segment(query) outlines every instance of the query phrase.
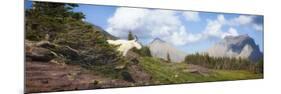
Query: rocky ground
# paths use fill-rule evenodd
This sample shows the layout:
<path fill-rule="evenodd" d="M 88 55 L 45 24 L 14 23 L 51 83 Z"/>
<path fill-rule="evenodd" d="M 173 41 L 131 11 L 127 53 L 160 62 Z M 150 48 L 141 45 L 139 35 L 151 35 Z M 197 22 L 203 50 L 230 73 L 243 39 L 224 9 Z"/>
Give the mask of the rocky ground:
<path fill-rule="evenodd" d="M 26 62 L 26 73 L 25 77 L 26 88 L 26 92 L 42 92 L 55 91 L 70 90 L 93 89 L 102 88 L 115 87 L 126 86 L 130 86 L 132 83 L 123 80 L 117 79 L 112 79 L 101 76 L 96 73 L 92 71 L 91 72 L 79 66 L 75 65 L 64 65 L 47 62 L 46 62 L 27 61 L 29 62 Z"/>
<path fill-rule="evenodd" d="M 26 88 L 25 93 L 40 92 L 45 92 L 71 90 L 94 89 L 102 88 L 117 87 L 136 86 L 143 85 L 147 85 L 151 83 L 151 78 L 150 74 L 146 73 L 141 66 L 139 66 L 138 56 L 136 53 L 130 52 L 126 59 L 128 59 L 129 64 L 124 64 L 119 66 L 115 66 L 118 68 L 111 70 L 128 70 L 120 74 L 121 78 L 115 78 L 106 76 L 94 69 L 87 69 L 78 64 L 66 64 L 63 59 L 57 56 L 59 55 L 48 48 L 48 47 L 52 47 L 59 46 L 46 41 L 34 42 L 30 41 L 26 41 L 26 52 L 25 75 L 25 82 Z M 64 47 L 66 48 L 66 52 L 74 54 L 78 54 L 77 50 L 73 49 L 69 47 Z M 66 56 L 61 56 L 64 57 Z"/>

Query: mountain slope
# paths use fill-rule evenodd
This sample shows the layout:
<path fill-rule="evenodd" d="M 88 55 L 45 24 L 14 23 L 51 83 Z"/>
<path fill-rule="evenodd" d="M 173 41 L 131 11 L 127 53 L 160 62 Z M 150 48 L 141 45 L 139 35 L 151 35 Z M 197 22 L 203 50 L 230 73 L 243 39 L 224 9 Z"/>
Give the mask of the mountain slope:
<path fill-rule="evenodd" d="M 239 36 L 227 36 L 222 40 L 216 44 L 212 47 L 207 50 L 207 52 L 210 56 L 217 57 L 234 57 L 239 58 L 237 57 L 245 58 L 250 60 L 255 61 L 259 60 L 262 56 L 262 52 L 260 51 L 258 46 L 254 41 L 252 38 L 247 35 L 241 35 Z"/>
<path fill-rule="evenodd" d="M 107 39 L 111 39 L 115 40 L 118 39 L 118 38 L 110 34 L 106 31 L 100 27 L 96 25 L 92 24 L 93 27 L 95 31 L 100 31 Z"/>
<path fill-rule="evenodd" d="M 150 50 L 153 57 L 163 58 L 163 59 L 167 60 L 167 55 L 169 54 L 170 57 L 172 62 L 179 62 L 183 61 L 186 54 L 174 47 L 168 43 L 158 38 L 155 38 L 148 46 Z"/>

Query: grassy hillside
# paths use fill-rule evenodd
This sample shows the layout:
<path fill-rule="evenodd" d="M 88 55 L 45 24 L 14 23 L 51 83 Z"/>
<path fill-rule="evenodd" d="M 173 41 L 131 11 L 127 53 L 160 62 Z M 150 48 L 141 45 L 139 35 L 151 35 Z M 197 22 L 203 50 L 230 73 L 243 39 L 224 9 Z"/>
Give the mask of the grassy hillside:
<path fill-rule="evenodd" d="M 191 66 L 191 64 L 181 63 L 164 63 L 159 59 L 147 57 L 143 57 L 140 61 L 140 65 L 143 66 L 144 69 L 152 75 L 152 79 L 154 80 L 155 84 L 163 84 L 180 83 L 184 83 L 188 82 L 189 83 L 196 82 L 215 81 L 231 80 L 246 79 L 251 79 L 262 78 L 262 75 L 249 72 L 250 71 L 236 70 L 209 70 L 211 71 L 207 76 L 201 75 L 203 74 L 185 72 L 185 70 L 188 70 L 188 66 Z"/>

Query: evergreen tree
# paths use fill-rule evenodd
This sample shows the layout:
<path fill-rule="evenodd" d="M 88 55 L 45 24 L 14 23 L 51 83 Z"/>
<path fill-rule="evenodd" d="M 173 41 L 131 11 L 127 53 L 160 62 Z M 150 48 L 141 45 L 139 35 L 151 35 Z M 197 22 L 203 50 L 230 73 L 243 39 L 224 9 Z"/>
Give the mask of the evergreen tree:
<path fill-rule="evenodd" d="M 258 73 L 263 73 L 264 66 L 263 59 L 262 59 L 258 61 L 257 65 L 257 69 L 256 69 Z"/>
<path fill-rule="evenodd" d="M 26 27 L 27 39 L 34 40 L 38 41 L 44 39 L 44 38 L 48 33 L 50 41 L 54 40 L 57 36 L 59 33 L 56 32 L 66 32 L 69 30 L 66 30 L 68 27 L 70 23 L 76 23 L 79 21 L 83 21 L 81 20 L 85 18 L 85 16 L 83 13 L 79 12 L 73 12 L 73 9 L 79 5 L 75 4 L 66 4 L 60 3 L 42 2 L 34 2 L 31 9 L 27 9 L 25 13 L 26 21 Z"/>
<path fill-rule="evenodd" d="M 167 53 L 167 60 L 170 64 L 171 61 L 169 53 Z"/>
<path fill-rule="evenodd" d="M 188 63 L 198 65 L 212 69 L 216 69 L 233 70 L 246 70 L 258 73 L 263 73 L 263 62 L 262 58 L 259 62 L 254 62 L 247 59 L 241 58 L 222 57 L 212 57 L 207 54 L 199 55 L 201 54 L 196 53 L 196 54 L 187 55 L 185 58 L 185 62 Z"/>
<path fill-rule="evenodd" d="M 145 56 L 151 57 L 152 56 L 150 51 L 149 47 L 145 46 L 141 48 L 141 53 L 144 57 Z"/>
<path fill-rule="evenodd" d="M 151 57 L 152 55 L 151 56 L 151 52 L 149 48 L 150 47 L 144 47 L 144 51 L 145 55 Z"/>

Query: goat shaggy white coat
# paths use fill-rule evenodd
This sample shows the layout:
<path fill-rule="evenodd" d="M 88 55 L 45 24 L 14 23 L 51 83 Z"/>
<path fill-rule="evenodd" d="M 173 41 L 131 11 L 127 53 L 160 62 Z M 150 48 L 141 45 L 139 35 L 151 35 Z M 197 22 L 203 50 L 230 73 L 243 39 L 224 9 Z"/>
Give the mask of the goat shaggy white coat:
<path fill-rule="evenodd" d="M 116 45 L 119 46 L 117 50 L 122 53 L 123 56 L 126 56 L 129 50 L 135 47 L 138 49 L 141 49 L 141 45 L 136 41 L 136 39 L 132 40 L 107 40 L 108 43 L 112 45 Z"/>

